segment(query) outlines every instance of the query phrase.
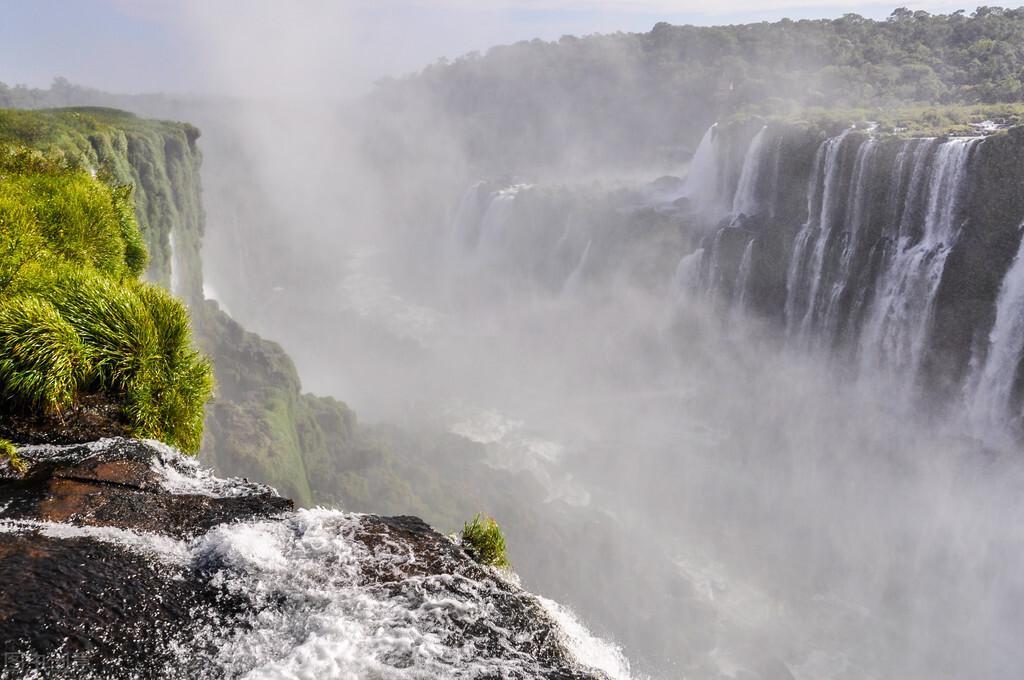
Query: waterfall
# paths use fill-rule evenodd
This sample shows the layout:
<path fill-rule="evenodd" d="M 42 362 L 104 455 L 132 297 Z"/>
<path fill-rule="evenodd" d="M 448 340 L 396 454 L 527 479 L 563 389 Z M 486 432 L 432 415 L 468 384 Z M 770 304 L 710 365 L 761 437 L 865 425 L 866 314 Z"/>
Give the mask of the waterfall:
<path fill-rule="evenodd" d="M 932 309 L 947 257 L 959 234 L 959 218 L 968 162 L 977 139 L 911 140 L 900 142 L 894 159 L 880 152 L 883 144 L 875 138 L 862 139 L 845 133 L 825 141 L 818 150 L 808 191 L 808 218 L 795 239 L 788 269 L 785 315 L 789 338 L 826 345 L 844 338 L 858 346 L 864 366 L 879 366 L 917 371 L 928 344 Z M 877 274 L 870 270 L 872 257 L 882 260 Z M 862 315 L 862 328 L 855 327 Z"/>
<path fill-rule="evenodd" d="M 681 195 L 690 200 L 700 212 L 717 212 L 721 207 L 723 200 L 720 184 L 720 153 L 716 122 L 706 131 L 690 163 Z"/>
<path fill-rule="evenodd" d="M 689 291 L 697 290 L 700 285 L 702 262 L 705 252 L 705 248 L 698 248 L 693 252 L 683 256 L 676 267 L 673 283 L 673 289 L 677 299 Z"/>
<path fill-rule="evenodd" d="M 170 268 L 169 283 L 171 293 L 178 296 L 182 295 L 182 272 L 183 266 L 179 251 L 176 245 L 175 235 L 173 229 L 168 236 L 168 241 Z"/>
<path fill-rule="evenodd" d="M 492 193 L 483 214 L 480 224 L 476 251 L 478 256 L 500 258 L 503 243 L 507 236 L 506 231 L 509 224 L 513 222 L 514 203 L 519 195 L 531 189 L 533 185 L 527 184 L 516 184 Z"/>
<path fill-rule="evenodd" d="M 758 211 L 757 190 L 759 183 L 763 154 L 768 136 L 768 126 L 763 126 L 753 138 L 750 144 L 745 156 L 739 181 L 732 205 L 732 214 L 737 215 L 744 214 L 751 215 Z"/>
<path fill-rule="evenodd" d="M 878 292 L 867 313 L 868 317 L 860 344 L 865 363 L 905 370 L 915 376 L 926 349 L 935 298 L 944 269 L 946 259 L 956 240 L 959 228 L 958 211 L 965 188 L 965 178 L 971 149 L 976 145 L 977 139 L 953 139 L 943 142 L 934 142 L 921 146 L 915 154 L 910 188 L 904 209 L 894 253 L 879 278 Z M 923 219 L 917 222 L 918 205 L 924 206 Z"/>
<path fill-rule="evenodd" d="M 838 335 L 846 307 L 844 303 L 844 297 L 850 289 L 854 275 L 853 268 L 854 257 L 861 245 L 859 237 L 872 210 L 871 191 L 873 187 L 872 179 L 876 176 L 874 162 L 878 145 L 875 139 L 868 139 L 859 147 L 853 171 L 854 182 L 852 193 L 848 200 L 841 238 L 841 248 L 838 265 L 832 277 L 831 290 L 826 299 L 823 295 L 822 303 L 825 307 L 821 313 L 825 332 L 824 338 L 827 342 Z"/>
<path fill-rule="evenodd" d="M 746 306 L 753 264 L 753 254 L 755 239 L 751 238 L 747 244 L 743 254 L 737 276 L 734 290 L 734 294 L 736 301 L 736 308 L 741 309 Z"/>
<path fill-rule="evenodd" d="M 983 364 L 975 368 L 976 374 L 971 381 L 973 392 L 969 397 L 971 418 L 982 431 L 999 426 L 1009 420 L 1013 421 L 1020 417 L 1019 413 L 1013 413 L 1014 401 L 1014 389 L 1024 347 L 1024 239 L 1022 239 L 1015 258 L 1003 281 L 997 298 L 995 323 L 989 337 L 987 352 Z"/>
<path fill-rule="evenodd" d="M 808 192 L 808 218 L 796 239 L 787 276 L 787 297 L 785 311 L 787 330 L 791 336 L 806 333 L 813 320 L 814 303 L 818 295 L 826 248 L 833 226 L 833 219 L 841 189 L 837 186 L 842 169 L 841 155 L 849 130 L 840 135 L 825 141 L 816 153 L 815 166 Z"/>
<path fill-rule="evenodd" d="M 588 240 L 586 245 L 574 269 L 566 279 L 563 285 L 561 293 L 564 295 L 573 293 L 578 289 L 589 260 L 592 244 L 592 240 Z"/>
<path fill-rule="evenodd" d="M 457 253 L 470 249 L 474 246 L 479 235 L 478 230 L 481 214 L 487 205 L 481 198 L 486 182 L 478 181 L 467 188 L 461 199 L 451 222 L 451 228 L 449 236 L 451 247 L 451 252 Z"/>

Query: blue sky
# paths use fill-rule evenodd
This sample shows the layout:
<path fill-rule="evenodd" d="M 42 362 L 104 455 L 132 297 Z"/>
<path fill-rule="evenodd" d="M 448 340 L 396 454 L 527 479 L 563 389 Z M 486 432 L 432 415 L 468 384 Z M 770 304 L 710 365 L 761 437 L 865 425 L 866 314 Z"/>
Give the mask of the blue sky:
<path fill-rule="evenodd" d="M 562 35 L 617 31 L 645 31 L 659 21 L 705 25 L 791 18 L 835 17 L 850 11 L 881 19 L 899 5 L 941 13 L 974 6 L 948 2 L 888 2 L 832 0 L 740 0 L 713 2 L 703 0 L 334 0 L 0 0 L 0 82 L 45 86 L 58 74 L 78 83 L 120 92 L 204 92 L 232 87 L 246 60 L 274 71 L 266 51 L 304 51 L 311 41 L 322 41 L 327 48 L 323 75 L 335 69 L 359 89 L 382 75 L 396 75 L 416 69 L 443 56 L 450 58 L 497 44 L 532 38 L 556 39 Z M 286 41 L 278 45 L 276 39 L 291 29 Z"/>

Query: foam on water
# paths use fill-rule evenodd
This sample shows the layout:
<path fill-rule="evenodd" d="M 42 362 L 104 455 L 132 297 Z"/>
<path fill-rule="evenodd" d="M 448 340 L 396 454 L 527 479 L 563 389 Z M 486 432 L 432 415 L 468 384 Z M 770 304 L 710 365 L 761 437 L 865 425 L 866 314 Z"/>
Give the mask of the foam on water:
<path fill-rule="evenodd" d="M 51 538 L 60 539 L 70 539 L 83 538 L 117 545 L 165 562 L 182 565 L 189 562 L 191 555 L 187 543 L 166 536 L 145 532 L 138 532 L 112 527 L 77 526 L 62 523 L 27 520 L 0 520 L 0 533 L 16 533 L 31 532 Z"/>
<path fill-rule="evenodd" d="M 519 650 L 524 632 L 500 627 L 499 602 L 518 601 L 554 622 L 556 635 L 579 668 L 601 668 L 613 678 L 630 678 L 628 664 L 617 649 L 595 638 L 567 610 L 514 588 L 515 576 L 484 568 L 491 578 L 463 576 L 463 566 L 438 572 L 418 567 L 423 560 L 452 560 L 443 552 L 418 555 L 414 544 L 396 540 L 386 533 L 370 544 L 354 538 L 370 517 L 319 508 L 290 512 L 269 520 L 222 524 L 191 540 L 177 540 L 164 536 L 109 527 L 95 527 L 36 521 L 0 521 L 0 532 L 38 534 L 57 539 L 84 539 L 113 544 L 159 562 L 205 574 L 215 588 L 247 604 L 238 622 L 212 624 L 201 628 L 193 643 L 178 640 L 176 648 L 182 662 L 193 666 L 198 650 L 206 650 L 215 676 L 261 679 L 497 677 L 528 678 L 544 675 L 543 661 Z M 147 442 L 160 453 L 153 463 L 169 492 L 223 497 L 270 491 L 240 479 L 217 479 L 170 447 Z M 54 454 L 72 447 L 28 447 L 36 455 Z M 102 445 L 86 446 L 86 458 Z"/>

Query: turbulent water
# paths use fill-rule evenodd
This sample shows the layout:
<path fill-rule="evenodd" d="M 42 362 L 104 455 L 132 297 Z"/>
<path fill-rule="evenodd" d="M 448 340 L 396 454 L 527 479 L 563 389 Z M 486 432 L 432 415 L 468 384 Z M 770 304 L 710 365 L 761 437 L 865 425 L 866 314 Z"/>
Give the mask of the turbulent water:
<path fill-rule="evenodd" d="M 396 534 L 380 518 L 320 508 L 290 512 L 269 519 L 223 523 L 193 538 L 178 540 L 167 536 L 106 526 L 80 526 L 46 521 L 2 520 L 0 532 L 25 533 L 72 542 L 90 541 L 110 544 L 162 567 L 168 580 L 200 581 L 217 593 L 217 600 L 234 603 L 217 615 L 192 610 L 174 637 L 175 658 L 159 677 L 262 678 L 476 678 L 593 677 L 594 668 L 612 678 L 631 678 L 630 666 L 617 648 L 593 636 L 565 606 L 521 592 L 512 575 L 480 568 L 456 553 L 446 554 L 450 540 L 438 535 Z M 147 445 L 159 454 L 153 465 L 163 493 L 226 498 L 268 493 L 269 489 L 243 480 L 217 478 L 168 447 L 153 441 Z M 25 447 L 21 454 L 32 461 L 59 460 L 67 447 Z M 142 612 L 151 605 L 137 595 L 121 604 Z M 86 447 L 97 454 L 116 444 L 116 440 L 102 440 Z M 557 651 L 565 649 L 573 666 L 559 671 Z M 80 559 L 103 559 L 86 548 Z M 186 625 L 191 621 L 206 621 L 197 630 Z"/>

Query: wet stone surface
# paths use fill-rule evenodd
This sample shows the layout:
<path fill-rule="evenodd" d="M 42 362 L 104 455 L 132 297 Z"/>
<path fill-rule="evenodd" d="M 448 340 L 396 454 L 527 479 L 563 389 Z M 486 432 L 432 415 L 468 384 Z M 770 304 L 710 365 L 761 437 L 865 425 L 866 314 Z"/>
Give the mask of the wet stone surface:
<path fill-rule="evenodd" d="M 315 638 L 332 605 L 343 609 L 332 616 L 358 616 L 361 607 L 396 613 L 441 645 L 440 663 L 454 663 L 447 676 L 568 679 L 605 677 L 578 665 L 557 635 L 557 625 L 537 600 L 497 573 L 474 563 L 460 547 L 415 517 L 385 518 L 326 510 L 298 511 L 270 488 L 243 480 L 217 479 L 191 461 L 158 443 L 112 438 L 80 445 L 24 447 L 18 452 L 28 466 L 24 472 L 0 465 L 0 680 L 31 678 L 222 678 L 245 676 Z M 433 677 L 412 667 L 423 660 L 401 645 L 374 658 L 395 677 Z M 466 648 L 489 661 L 469 672 L 464 665 Z M 336 667 L 315 677 L 350 677 Z M 376 622 L 360 622 L 370 633 L 371 644 Z M 266 639 L 287 641 L 283 644 L 259 646 Z M 320 544 L 335 546 L 335 552 L 321 551 Z"/>

